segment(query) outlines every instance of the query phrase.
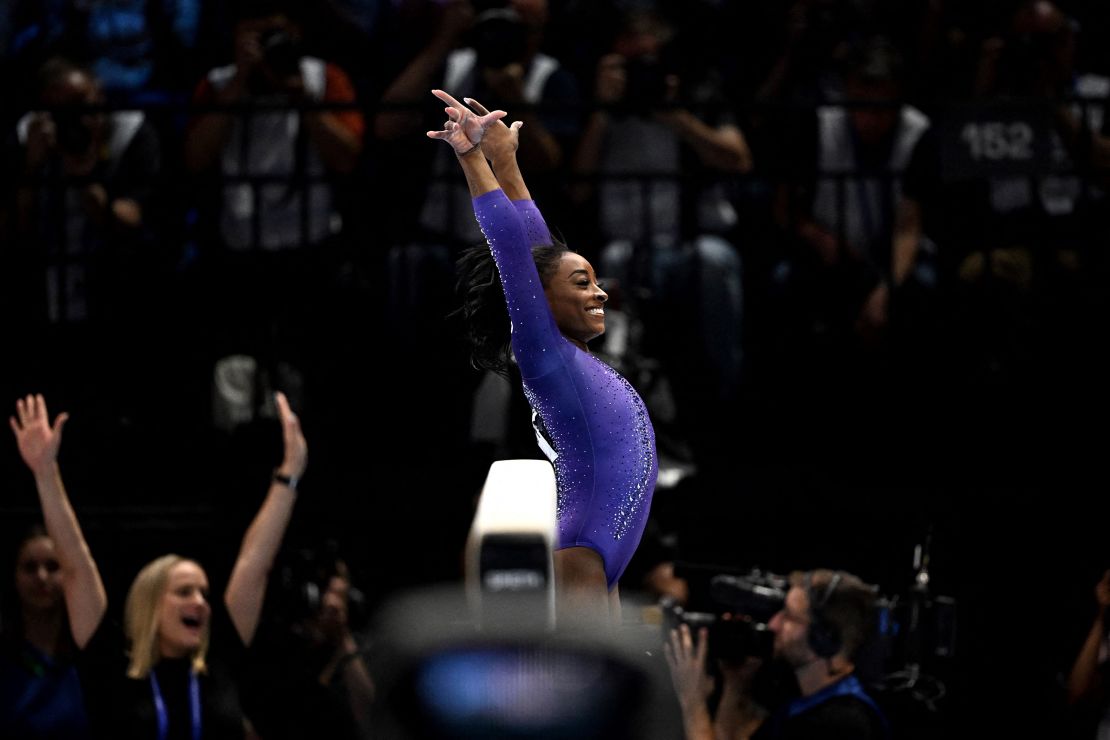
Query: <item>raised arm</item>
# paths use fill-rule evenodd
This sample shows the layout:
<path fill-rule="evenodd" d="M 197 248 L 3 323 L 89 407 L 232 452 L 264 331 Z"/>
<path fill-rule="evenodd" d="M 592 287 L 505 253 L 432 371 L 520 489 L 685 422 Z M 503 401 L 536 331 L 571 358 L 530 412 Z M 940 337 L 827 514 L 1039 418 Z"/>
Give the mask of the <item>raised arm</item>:
<path fill-rule="evenodd" d="M 307 447 L 298 418 L 292 411 L 284 394 L 277 392 L 275 396 L 282 428 L 284 451 L 282 463 L 276 471 L 265 500 L 245 534 L 225 592 L 225 602 L 230 618 L 245 646 L 251 643 L 258 625 L 265 594 L 268 577 L 293 511 L 297 495 L 296 486 L 307 465 Z"/>
<path fill-rule="evenodd" d="M 1087 637 L 1076 657 L 1068 676 L 1066 686 L 1068 703 L 1073 705 L 1089 699 L 1103 688 L 1098 668 L 1101 647 L 1106 635 L 1105 623 L 1106 613 L 1110 603 L 1110 569 L 1103 574 L 1095 589 L 1096 613 Z"/>
<path fill-rule="evenodd" d="M 512 318 L 512 344 L 525 377 L 534 377 L 547 371 L 549 363 L 559 362 L 557 353 L 541 350 L 561 346 L 565 343 L 552 316 L 532 254 L 525 219 L 511 203 L 486 159 L 482 144 L 489 130 L 505 116 L 504 111 L 495 111 L 479 116 L 443 91 L 434 90 L 433 94 L 449 105 L 445 110 L 449 118 L 442 131 L 428 131 L 428 137 L 447 141 L 455 150 L 469 185 L 476 217 L 491 248 Z"/>
<path fill-rule="evenodd" d="M 69 415 L 60 413 L 51 427 L 45 399 L 39 394 L 16 400 L 16 417 L 10 417 L 10 425 L 15 434 L 20 455 L 33 474 L 47 531 L 55 544 L 61 569 L 63 588 L 73 639 L 79 648 L 83 648 L 95 632 L 106 612 L 107 598 L 102 580 L 65 491 L 57 461 L 64 425 Z"/>
<path fill-rule="evenodd" d="M 525 183 L 518 163 L 519 131 L 524 125 L 522 121 L 515 121 L 508 127 L 502 120 L 495 123 L 488 128 L 482 141 L 482 150 L 489 161 L 499 184 L 523 220 L 531 245 L 551 245 L 553 240 L 549 230 Z M 465 102 L 481 116 L 490 112 L 473 98 L 464 98 Z"/>

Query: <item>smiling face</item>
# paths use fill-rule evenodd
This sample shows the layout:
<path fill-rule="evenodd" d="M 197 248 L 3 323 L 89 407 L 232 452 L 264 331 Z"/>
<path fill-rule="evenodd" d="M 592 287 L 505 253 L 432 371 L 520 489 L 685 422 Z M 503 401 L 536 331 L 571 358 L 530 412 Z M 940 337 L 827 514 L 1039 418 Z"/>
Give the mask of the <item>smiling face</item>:
<path fill-rule="evenodd" d="M 48 536 L 35 536 L 25 541 L 18 553 L 15 572 L 15 586 L 21 607 L 28 614 L 44 614 L 61 608 L 63 604 L 63 595 L 60 566 L 57 558 L 53 541 Z"/>
<path fill-rule="evenodd" d="M 605 330 L 604 304 L 609 297 L 598 283 L 592 267 L 588 261 L 580 255 L 568 251 L 562 257 L 558 265 L 545 282 L 544 292 L 558 327 L 563 335 L 585 351 L 587 342 L 603 334 Z"/>
<path fill-rule="evenodd" d="M 159 651 L 162 657 L 172 658 L 183 657 L 200 649 L 208 629 L 211 610 L 208 601 L 208 581 L 202 567 L 191 561 L 181 561 L 170 570 L 165 588 L 158 609 L 157 638 Z"/>

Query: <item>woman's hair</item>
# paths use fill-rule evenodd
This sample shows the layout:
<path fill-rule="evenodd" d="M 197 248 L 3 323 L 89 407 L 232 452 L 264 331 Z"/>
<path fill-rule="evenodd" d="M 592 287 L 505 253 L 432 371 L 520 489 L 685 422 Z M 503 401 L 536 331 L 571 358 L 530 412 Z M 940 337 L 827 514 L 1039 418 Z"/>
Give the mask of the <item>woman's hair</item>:
<path fill-rule="evenodd" d="M 456 313 L 461 313 L 466 323 L 472 365 L 477 369 L 490 370 L 507 377 L 510 363 L 510 325 L 507 307 L 497 268 L 488 244 L 481 244 L 466 249 L 457 261 L 457 290 L 463 303 Z M 532 254 L 542 284 L 545 288 L 565 253 L 572 251 L 564 244 L 557 241 L 551 245 L 532 246 Z"/>
<path fill-rule="evenodd" d="M 124 611 L 124 629 L 129 648 L 128 678 L 145 679 L 160 658 L 158 639 L 159 611 L 168 583 L 170 571 L 180 563 L 192 561 L 174 554 L 168 554 L 148 563 L 136 576 L 127 594 Z M 207 626 L 200 646 L 193 658 L 193 670 L 198 673 L 206 670 L 205 660 L 209 639 Z"/>

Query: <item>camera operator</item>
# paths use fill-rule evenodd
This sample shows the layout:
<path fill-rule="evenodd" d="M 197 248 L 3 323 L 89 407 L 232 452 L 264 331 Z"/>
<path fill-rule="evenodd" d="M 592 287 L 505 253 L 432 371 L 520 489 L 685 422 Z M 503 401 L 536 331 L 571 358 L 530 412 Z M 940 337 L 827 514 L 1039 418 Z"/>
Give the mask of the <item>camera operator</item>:
<path fill-rule="evenodd" d="M 768 623 L 774 637 L 772 659 L 788 667 L 797 681 L 797 695 L 773 707 L 761 707 L 752 695 L 756 674 L 763 667 L 761 658 L 755 657 L 721 665 L 722 686 L 716 714 L 710 726 L 706 704 L 711 689 L 697 683 L 703 678 L 709 631 L 700 631 L 696 646 L 686 624 L 673 631 L 666 652 L 686 722 L 688 739 L 717 737 L 786 738 L 886 738 L 889 733 L 886 719 L 876 702 L 866 693 L 856 673 L 855 655 L 874 634 L 876 623 L 876 591 L 853 574 L 822 569 L 793 574 L 782 607 Z"/>

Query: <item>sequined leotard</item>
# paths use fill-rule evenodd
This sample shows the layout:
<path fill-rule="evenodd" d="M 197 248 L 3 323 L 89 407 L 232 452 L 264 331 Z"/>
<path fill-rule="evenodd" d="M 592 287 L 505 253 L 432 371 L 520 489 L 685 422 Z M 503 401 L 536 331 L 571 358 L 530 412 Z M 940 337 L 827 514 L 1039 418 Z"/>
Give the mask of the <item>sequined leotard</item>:
<path fill-rule="evenodd" d="M 552 315 L 531 254 L 530 244 L 551 244 L 551 236 L 532 201 L 510 201 L 500 189 L 473 198 L 474 211 L 493 252 L 507 300 L 512 327 L 512 347 L 520 369 L 540 443 L 555 468 L 557 488 L 558 548 L 585 546 L 597 551 L 602 557 L 610 590 L 616 584 L 638 546 L 646 521 L 658 472 L 654 431 L 644 403 L 632 386 L 616 371 L 589 353 L 579 349 L 561 334 Z"/>

